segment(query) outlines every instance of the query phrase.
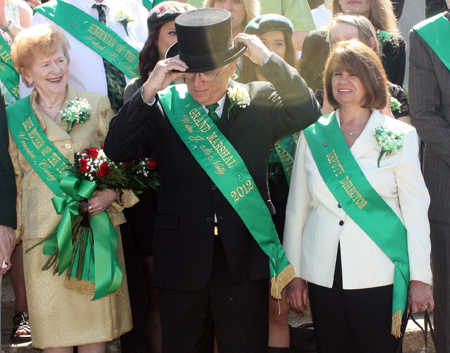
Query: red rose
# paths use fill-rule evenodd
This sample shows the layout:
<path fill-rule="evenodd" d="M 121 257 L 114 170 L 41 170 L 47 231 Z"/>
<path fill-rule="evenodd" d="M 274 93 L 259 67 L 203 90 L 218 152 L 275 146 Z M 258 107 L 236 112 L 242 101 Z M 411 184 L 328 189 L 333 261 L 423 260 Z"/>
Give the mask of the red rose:
<path fill-rule="evenodd" d="M 96 159 L 98 155 L 98 152 L 96 148 L 94 147 L 93 147 L 89 149 L 85 149 L 84 152 L 86 154 L 90 157 L 94 159 Z"/>
<path fill-rule="evenodd" d="M 97 149 L 94 147 L 93 146 L 90 150 L 90 154 L 89 154 L 93 159 L 97 159 L 98 153 Z"/>
<path fill-rule="evenodd" d="M 101 178 L 105 176 L 109 173 L 110 169 L 107 163 L 105 162 L 101 164 L 99 170 L 97 171 L 97 175 Z"/>
<path fill-rule="evenodd" d="M 102 148 L 100 149 L 104 149 L 104 145 L 99 146 Z"/>
<path fill-rule="evenodd" d="M 80 162 L 80 168 L 79 168 L 81 172 L 86 173 L 90 171 L 90 168 L 87 163 L 89 162 L 85 159 L 81 159 Z"/>
<path fill-rule="evenodd" d="M 123 164 L 126 168 L 127 167 L 132 163 L 128 161 L 129 162 L 123 162 Z"/>
<path fill-rule="evenodd" d="M 146 165 L 148 169 L 155 169 L 157 166 L 157 164 L 155 160 L 153 159 L 149 159 L 146 161 Z"/>

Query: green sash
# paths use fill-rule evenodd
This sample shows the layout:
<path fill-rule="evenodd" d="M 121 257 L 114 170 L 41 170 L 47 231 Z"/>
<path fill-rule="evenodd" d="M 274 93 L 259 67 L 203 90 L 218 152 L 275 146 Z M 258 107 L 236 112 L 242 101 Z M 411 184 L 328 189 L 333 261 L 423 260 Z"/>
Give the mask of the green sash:
<path fill-rule="evenodd" d="M 71 258 L 79 254 L 73 254 L 72 233 L 72 219 L 79 214 L 78 202 L 83 198 L 89 199 L 96 188 L 96 184 L 85 180 L 81 181 L 67 169 L 71 164 L 51 142 L 43 132 L 33 112 L 29 95 L 6 108 L 8 124 L 11 134 L 20 151 L 34 170 L 56 196 L 51 199 L 57 213 L 63 215 L 54 236 L 52 236 L 45 242 L 43 250 L 44 255 L 52 255 L 57 249 L 59 253 L 59 266 L 58 271 L 60 276 L 69 266 Z M 86 281 L 95 282 L 95 291 L 93 301 L 118 290 L 122 279 L 122 270 L 116 256 L 118 237 L 109 217 L 105 211 L 91 218 L 94 245 L 94 254 L 86 253 L 82 279 Z M 69 270 L 71 276 L 75 278 L 78 265 L 77 261 L 74 267 Z"/>
<path fill-rule="evenodd" d="M 255 184 L 244 162 L 232 145 L 220 131 L 203 109 L 200 104 L 195 101 L 187 91 L 186 85 L 178 85 L 169 87 L 159 94 L 159 100 L 169 120 L 180 137 L 200 165 L 219 189 L 241 218 L 254 238 L 269 258 L 270 270 L 272 285 L 272 296 L 280 299 L 282 290 L 295 275 L 293 267 L 289 262 L 282 247 L 277 234 L 269 211 Z"/>
<path fill-rule="evenodd" d="M 270 157 L 269 162 L 276 162 L 280 161 L 289 186 L 290 185 L 293 163 L 294 165 L 294 159 L 293 154 L 294 154 L 298 139 L 298 133 L 294 133 L 296 134 L 286 136 L 282 138 L 274 149 L 276 154 L 277 158 L 272 158 L 273 152 Z"/>
<path fill-rule="evenodd" d="M 139 76 L 138 63 L 139 52 L 131 46 L 117 34 L 104 24 L 100 22 L 76 7 L 62 0 L 55 0 L 35 8 L 35 12 L 39 12 L 63 28 L 77 39 L 111 63 L 127 76 L 131 79 L 132 78 Z"/>
<path fill-rule="evenodd" d="M 39 124 L 34 115 L 30 102 L 30 97 L 28 96 L 14 103 L 6 108 L 8 124 L 9 129 L 14 140 L 20 151 L 30 164 L 33 169 L 52 191 L 57 196 L 61 196 L 64 192 L 59 188 L 58 176 L 67 169 L 70 163 L 48 139 L 41 129 Z"/>
<path fill-rule="evenodd" d="M 15 70 L 14 65 L 11 58 L 11 50 L 10 46 L 2 36 L 0 36 L 0 78 L 7 88 L 16 99 L 20 99 L 19 94 L 19 73 Z"/>
<path fill-rule="evenodd" d="M 153 2 L 150 0 L 142 0 L 142 3 L 145 8 L 149 11 L 153 8 Z"/>
<path fill-rule="evenodd" d="M 304 133 L 317 166 L 324 181 L 339 204 L 352 219 L 378 246 L 391 260 L 395 265 L 392 314 L 392 334 L 397 337 L 401 337 L 401 319 L 407 303 L 407 292 L 410 280 L 407 235 L 406 229 L 399 218 L 391 208 L 373 188 L 368 181 L 351 153 L 340 129 L 334 113 L 321 117 L 317 123 L 307 128 Z"/>
<path fill-rule="evenodd" d="M 450 32 L 450 23 L 447 18 L 443 14 L 439 14 L 424 21 L 413 27 L 413 28 L 427 43 L 439 58 L 450 71 L 450 44 L 448 38 L 445 34 Z"/>

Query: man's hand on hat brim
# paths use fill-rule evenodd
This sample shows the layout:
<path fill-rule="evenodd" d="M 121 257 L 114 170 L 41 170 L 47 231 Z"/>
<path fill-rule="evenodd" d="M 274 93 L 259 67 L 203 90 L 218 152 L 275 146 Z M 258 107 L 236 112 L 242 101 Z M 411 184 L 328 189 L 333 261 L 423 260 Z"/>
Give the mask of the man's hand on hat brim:
<path fill-rule="evenodd" d="M 270 54 L 270 51 L 262 42 L 256 35 L 251 35 L 243 33 L 239 33 L 234 39 L 235 44 L 242 43 L 247 47 L 247 51 L 244 54 L 253 62 L 258 65 L 261 65 L 264 61 Z"/>
<path fill-rule="evenodd" d="M 176 58 L 170 58 L 168 59 L 160 60 L 156 65 L 153 71 L 150 75 L 147 81 L 144 83 L 143 88 L 142 95 L 144 102 L 149 103 L 153 102 L 157 92 L 166 88 L 167 87 L 180 76 L 184 75 L 184 71 L 189 67 L 181 60 Z"/>

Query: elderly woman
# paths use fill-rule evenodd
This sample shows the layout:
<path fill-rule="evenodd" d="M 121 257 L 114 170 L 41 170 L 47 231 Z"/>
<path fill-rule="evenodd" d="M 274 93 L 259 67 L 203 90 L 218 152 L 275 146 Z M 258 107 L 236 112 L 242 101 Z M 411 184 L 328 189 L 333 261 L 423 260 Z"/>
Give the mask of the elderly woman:
<path fill-rule="evenodd" d="M 112 114 L 107 96 L 72 89 L 67 83 L 69 66 L 68 41 L 64 34 L 53 25 L 37 25 L 30 29 L 24 30 L 16 37 L 12 50 L 12 57 L 16 70 L 20 73 L 26 85 L 35 87 L 32 94 L 9 107 L 8 119 L 11 132 L 9 149 L 13 162 L 18 190 L 18 219 L 17 234 L 23 241 L 25 250 L 46 238 L 55 228 L 61 219 L 52 204 L 54 186 L 49 182 L 58 178 L 58 172 L 37 173 L 32 165 L 61 167 L 62 157 L 73 163 L 74 153 L 103 143 Z M 42 266 L 48 259 L 40 246 L 24 255 L 25 276 L 31 325 L 35 327 L 33 334 L 33 346 L 48 352 L 72 352 L 74 346 L 78 346 L 78 352 L 105 352 L 106 342 L 118 337 L 131 329 L 131 317 L 125 276 L 119 291 L 92 302 L 92 294 L 83 294 L 66 288 L 66 275 L 54 276 L 51 271 L 41 271 Z M 106 189 L 102 191 L 96 191 L 87 204 L 92 217 L 112 206 L 116 213 L 110 212 L 111 221 L 116 225 L 124 222 L 121 209 L 116 201 L 119 195 L 115 190 Z M 59 115 L 68 103 L 77 98 L 86 98 L 91 108 L 91 117 L 82 124 L 75 123 L 71 131 Z M 13 133 L 15 124 L 20 124 L 24 134 L 28 134 L 33 144 L 28 144 L 26 149 L 19 149 L 22 134 Z M 120 237 L 117 254 L 123 268 Z M 50 144 L 44 149 L 40 142 L 47 139 Z M 24 108 L 30 118 L 22 122 Z M 43 156 L 51 149 L 55 149 L 51 156 Z M 37 148 L 33 153 L 29 148 Z"/>
<path fill-rule="evenodd" d="M 404 324 L 409 285 L 409 305 L 414 312 L 434 309 L 434 304 L 429 285 L 431 281 L 429 226 L 427 216 L 429 196 L 421 174 L 418 156 L 418 137 L 413 127 L 381 114 L 379 110 L 385 107 L 388 94 L 385 74 L 379 57 L 363 43 L 353 40 L 339 43 L 330 54 L 325 70 L 324 83 L 328 98 L 337 110 L 302 132 L 299 140 L 286 213 L 284 248 L 298 276 L 290 284 L 287 291 L 287 300 L 295 309 L 304 310 L 309 296 L 319 352 L 346 353 L 357 352 L 396 353 L 400 342 L 402 319 Z"/>

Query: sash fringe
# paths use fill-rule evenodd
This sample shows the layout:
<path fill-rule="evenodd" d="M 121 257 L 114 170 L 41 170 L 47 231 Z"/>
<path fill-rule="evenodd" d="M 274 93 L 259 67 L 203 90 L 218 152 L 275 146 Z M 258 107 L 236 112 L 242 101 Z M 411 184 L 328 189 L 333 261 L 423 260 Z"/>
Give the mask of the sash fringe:
<path fill-rule="evenodd" d="M 281 293 L 282 291 L 285 287 L 295 276 L 295 272 L 294 268 L 292 264 L 289 264 L 278 276 L 274 275 L 273 275 L 271 279 L 271 296 L 275 298 L 276 299 L 281 299 Z"/>
<path fill-rule="evenodd" d="M 95 283 L 90 281 L 80 280 L 80 281 L 73 277 L 67 278 L 66 276 L 66 280 L 64 286 L 64 287 L 68 289 L 76 292 L 82 294 L 90 295 L 94 295 L 95 293 Z M 120 286 L 118 290 L 112 293 L 107 294 L 107 296 L 115 295 L 116 294 L 121 293 L 122 287 Z"/>
<path fill-rule="evenodd" d="M 64 287 L 68 289 L 76 292 L 82 294 L 86 294 L 93 295 L 95 292 L 95 283 L 90 281 L 80 280 L 80 281 L 73 277 L 66 278 L 66 280 L 64 286 Z"/>
<path fill-rule="evenodd" d="M 401 310 L 397 310 L 392 316 L 392 329 L 391 333 L 397 338 L 400 338 L 402 335 L 401 331 L 402 317 L 402 312 Z"/>

